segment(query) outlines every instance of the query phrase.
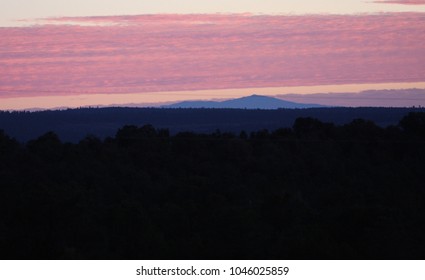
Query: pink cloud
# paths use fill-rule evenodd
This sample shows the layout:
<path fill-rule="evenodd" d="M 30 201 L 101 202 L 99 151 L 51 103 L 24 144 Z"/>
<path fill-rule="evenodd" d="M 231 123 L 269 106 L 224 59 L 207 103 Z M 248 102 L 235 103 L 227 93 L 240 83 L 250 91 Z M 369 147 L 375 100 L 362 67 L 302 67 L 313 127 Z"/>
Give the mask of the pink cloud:
<path fill-rule="evenodd" d="M 30 27 L 0 28 L 0 96 L 23 96 L 56 95 L 83 93 L 123 93 L 187 90 L 337 84 L 425 81 L 425 15 L 420 13 L 347 16 L 339 15 L 291 16 L 211 15 L 157 15 L 50 19 L 50 23 L 83 22 L 111 23 L 109 25 L 89 26 L 52 24 Z"/>
<path fill-rule="evenodd" d="M 376 3 L 383 3 L 396 4 L 413 5 L 425 5 L 425 0 L 383 0 L 379 1 L 373 1 Z"/>

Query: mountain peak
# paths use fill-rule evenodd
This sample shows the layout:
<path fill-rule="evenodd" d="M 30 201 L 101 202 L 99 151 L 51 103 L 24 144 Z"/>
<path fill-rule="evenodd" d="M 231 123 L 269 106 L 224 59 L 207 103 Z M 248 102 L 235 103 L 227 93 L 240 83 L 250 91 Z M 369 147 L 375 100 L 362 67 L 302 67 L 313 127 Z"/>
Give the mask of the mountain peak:
<path fill-rule="evenodd" d="M 255 94 L 252 95 L 234 99 L 227 100 L 219 102 L 215 101 L 186 101 L 173 104 L 165 106 L 163 107 L 170 108 L 222 108 L 245 109 L 277 109 L 281 108 L 292 109 L 311 108 L 320 107 L 324 107 L 326 106 L 315 104 L 307 104 L 291 102 L 280 99 L 274 97 Z"/>
<path fill-rule="evenodd" d="M 253 94 L 251 95 L 246 97 L 246 98 L 250 98 L 250 97 L 254 98 L 263 97 L 267 98 L 267 96 L 255 94 Z"/>

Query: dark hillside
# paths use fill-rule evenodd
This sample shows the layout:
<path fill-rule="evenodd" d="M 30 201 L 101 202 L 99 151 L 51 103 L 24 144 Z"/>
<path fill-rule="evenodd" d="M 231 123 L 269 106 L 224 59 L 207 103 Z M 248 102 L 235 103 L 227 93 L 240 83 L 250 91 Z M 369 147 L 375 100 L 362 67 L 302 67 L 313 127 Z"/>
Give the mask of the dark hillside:
<path fill-rule="evenodd" d="M 5 259 L 425 259 L 425 113 L 411 113 L 400 121 L 399 125 L 383 128 L 370 121 L 358 119 L 344 125 L 337 125 L 312 118 L 297 118 L 292 127 L 269 131 L 265 129 L 250 133 L 242 132 L 237 134 L 216 132 L 207 134 L 183 132 L 172 135 L 165 129 L 157 129 L 150 125 L 121 127 L 114 137 L 101 140 L 93 136 L 85 138 L 75 144 L 61 142 L 55 133 L 49 132 L 23 145 L 0 131 L 0 258 Z"/>

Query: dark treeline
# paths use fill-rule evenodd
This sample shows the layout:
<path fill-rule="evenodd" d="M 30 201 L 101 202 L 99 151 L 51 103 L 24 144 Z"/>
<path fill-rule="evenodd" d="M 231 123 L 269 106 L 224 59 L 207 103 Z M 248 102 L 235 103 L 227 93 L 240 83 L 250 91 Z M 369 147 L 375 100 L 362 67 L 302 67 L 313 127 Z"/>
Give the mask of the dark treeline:
<path fill-rule="evenodd" d="M 151 125 L 121 127 L 114 137 L 104 139 L 88 136 L 77 143 L 63 143 L 53 131 L 22 144 L 0 131 L 0 256 L 4 259 L 425 259 L 425 113 L 409 113 L 397 125 L 384 128 L 360 119 L 339 126 L 312 118 L 298 118 L 291 128 L 234 134 L 217 131 L 207 134 L 183 132 L 171 136 L 167 129 L 156 129 Z"/>
<path fill-rule="evenodd" d="M 425 112 L 425 108 L 322 108 L 300 109 L 256 110 L 234 109 L 177 109 L 155 108 L 83 108 L 63 110 L 32 112 L 0 112 L 0 126 L 7 134 L 21 142 L 25 142 L 35 138 L 47 131 L 54 131 L 63 141 L 76 143 L 88 134 L 92 134 L 102 139 L 114 136 L 117 130 L 125 125 L 131 125 L 142 126 L 149 123 L 158 129 L 167 127 L 172 135 L 184 131 L 192 131 L 198 133 L 211 133 L 218 129 L 231 132 L 236 134 L 243 130 L 250 132 L 262 129 L 274 130 L 284 127 L 291 127 L 296 119 L 302 117 L 311 117 L 316 118 L 323 122 L 331 122 L 337 125 L 342 125 L 359 118 L 370 120 L 379 126 L 385 127 L 391 125 L 396 125 L 401 118 L 411 111 Z"/>

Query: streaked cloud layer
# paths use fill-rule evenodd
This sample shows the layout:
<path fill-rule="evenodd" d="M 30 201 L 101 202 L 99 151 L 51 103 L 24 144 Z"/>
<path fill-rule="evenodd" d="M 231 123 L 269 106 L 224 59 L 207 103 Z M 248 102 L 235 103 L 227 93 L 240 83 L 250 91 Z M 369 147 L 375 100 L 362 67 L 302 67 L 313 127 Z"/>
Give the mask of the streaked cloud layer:
<path fill-rule="evenodd" d="M 421 13 L 396 13 L 392 14 L 360 15 L 253 16 L 249 15 L 158 15 L 51 19 L 49 24 L 30 27 L 0 28 L 0 97 L 67 95 L 98 93 L 133 93 L 219 89 L 350 84 L 361 83 L 416 82 L 425 81 L 425 15 Z M 69 22 L 80 23 L 80 25 L 64 25 Z M 94 26 L 85 26 L 86 23 L 100 23 Z"/>
<path fill-rule="evenodd" d="M 327 14 L 349 14 L 391 12 L 425 12 L 425 6 L 411 5 L 395 5 L 391 3 L 373 3 L 377 0 L 288 0 L 173 0 L 156 0 L 152 1 L 142 0 L 71 0 L 0 0 L 0 26 L 7 26 L 26 25 L 36 18 L 42 18 L 72 16 L 100 16 L 152 14 L 204 14 L 227 13 L 244 13 L 249 12 L 255 14 L 281 15 Z M 19 19 L 27 19 L 24 23 Z"/>
<path fill-rule="evenodd" d="M 385 3 L 396 4 L 413 5 L 425 5 L 425 0 L 383 0 L 379 1 L 379 0 L 374 2 L 379 3 Z"/>
<path fill-rule="evenodd" d="M 298 94 L 285 94 L 277 96 L 280 98 L 291 101 L 305 103 L 317 103 L 332 106 L 340 106 L 363 107 L 367 106 L 386 107 L 409 107 L 418 106 L 425 107 L 425 89 L 398 89 L 396 90 L 370 90 L 353 93 L 348 92 L 338 93 L 322 93 L 302 95 Z"/>

